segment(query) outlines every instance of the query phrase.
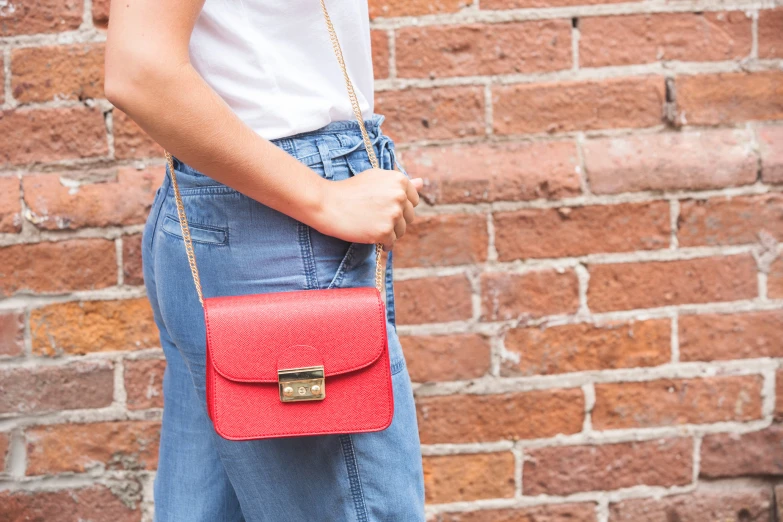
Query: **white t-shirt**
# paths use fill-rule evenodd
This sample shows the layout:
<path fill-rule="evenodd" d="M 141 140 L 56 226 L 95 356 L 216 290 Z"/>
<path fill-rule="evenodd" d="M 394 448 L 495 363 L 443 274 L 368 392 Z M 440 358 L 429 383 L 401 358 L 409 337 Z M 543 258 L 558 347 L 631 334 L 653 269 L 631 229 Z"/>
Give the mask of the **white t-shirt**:
<path fill-rule="evenodd" d="M 192 33 L 189 48 L 191 63 L 208 84 L 221 96 L 241 119 L 263 137 L 270 140 L 317 129 L 333 121 L 355 119 L 348 96 L 343 76 L 333 50 L 319 0 L 206 0 Z M 373 76 L 367 0 L 326 0 L 326 5 L 343 52 L 344 59 L 365 120 L 369 118 L 373 110 Z"/>

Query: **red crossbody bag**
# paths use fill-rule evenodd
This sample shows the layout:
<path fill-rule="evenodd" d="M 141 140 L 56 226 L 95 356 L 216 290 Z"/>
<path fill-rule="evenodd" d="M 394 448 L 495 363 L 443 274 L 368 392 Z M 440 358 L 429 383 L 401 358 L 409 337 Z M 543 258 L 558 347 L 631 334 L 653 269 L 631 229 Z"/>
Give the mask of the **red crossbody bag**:
<path fill-rule="evenodd" d="M 203 306 L 206 326 L 206 399 L 209 415 L 218 434 L 227 439 L 244 440 L 297 436 L 380 431 L 391 425 L 394 409 L 386 326 L 385 306 L 381 296 L 384 290 L 381 244 L 376 244 L 376 268 L 375 287 L 292 291 L 239 296 L 203 297 L 191 236 L 170 153 L 166 152 L 184 244 L 199 300 Z M 348 92 L 372 166 L 379 169 L 378 161 L 364 124 L 360 108 L 325 3 L 321 0 L 321 6 L 337 59 L 344 75 Z"/>

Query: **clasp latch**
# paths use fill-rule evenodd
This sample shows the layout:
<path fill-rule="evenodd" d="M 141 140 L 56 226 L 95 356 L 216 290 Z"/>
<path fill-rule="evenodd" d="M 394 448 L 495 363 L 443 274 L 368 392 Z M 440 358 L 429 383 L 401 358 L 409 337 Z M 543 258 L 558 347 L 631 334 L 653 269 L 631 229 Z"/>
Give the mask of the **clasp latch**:
<path fill-rule="evenodd" d="M 278 373 L 279 395 L 282 402 L 289 402 L 323 400 L 325 397 L 325 390 L 324 367 L 321 365 L 308 367 L 285 369 L 279 369 Z"/>

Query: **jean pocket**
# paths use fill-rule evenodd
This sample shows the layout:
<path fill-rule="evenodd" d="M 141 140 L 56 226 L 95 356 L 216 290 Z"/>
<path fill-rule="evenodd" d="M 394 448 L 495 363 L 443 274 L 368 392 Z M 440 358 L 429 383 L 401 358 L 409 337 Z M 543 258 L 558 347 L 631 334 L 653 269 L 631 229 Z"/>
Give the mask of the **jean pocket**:
<path fill-rule="evenodd" d="M 191 239 L 193 243 L 198 243 L 216 245 L 227 245 L 229 234 L 227 229 L 199 223 L 195 223 L 188 220 L 188 227 L 190 230 Z M 183 239 L 180 222 L 176 216 L 166 215 L 163 221 L 161 228 L 163 232 L 176 238 Z"/>

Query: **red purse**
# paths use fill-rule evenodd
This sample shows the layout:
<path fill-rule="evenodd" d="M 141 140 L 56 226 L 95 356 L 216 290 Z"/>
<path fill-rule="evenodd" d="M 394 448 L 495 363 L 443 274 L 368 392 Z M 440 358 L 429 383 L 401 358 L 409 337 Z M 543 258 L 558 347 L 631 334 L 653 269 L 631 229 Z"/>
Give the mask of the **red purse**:
<path fill-rule="evenodd" d="M 190 232 L 170 153 L 166 153 L 184 243 L 198 297 L 204 309 L 206 328 L 206 398 L 209 416 L 217 433 L 231 441 L 296 436 L 379 431 L 391 425 L 394 409 L 386 326 L 385 307 L 381 297 L 384 287 L 381 244 L 376 245 L 376 287 L 293 291 L 240 296 L 203 298 Z M 378 169 L 378 161 L 364 124 L 359 105 L 346 69 L 339 44 L 323 0 L 320 0 L 324 17 L 371 163 Z"/>

